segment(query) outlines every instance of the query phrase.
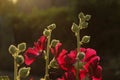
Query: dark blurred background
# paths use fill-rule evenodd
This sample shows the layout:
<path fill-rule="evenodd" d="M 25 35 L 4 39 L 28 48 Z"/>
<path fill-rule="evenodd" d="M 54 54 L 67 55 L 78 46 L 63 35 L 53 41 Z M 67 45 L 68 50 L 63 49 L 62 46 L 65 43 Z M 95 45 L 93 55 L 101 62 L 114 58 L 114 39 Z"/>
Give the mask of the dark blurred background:
<path fill-rule="evenodd" d="M 8 51 L 8 47 L 12 44 L 17 45 L 18 43 L 25 42 L 27 43 L 27 47 L 32 47 L 34 41 L 38 41 L 36 40 L 41 36 L 44 29 L 47 26 L 53 23 L 55 23 L 57 26 L 56 30 L 53 31 L 52 38 L 58 39 L 63 43 L 63 47 L 69 50 L 75 48 L 76 46 L 76 39 L 74 35 L 71 30 L 71 26 L 73 22 L 77 23 L 78 25 L 78 13 L 82 11 L 83 13 L 92 15 L 92 17 L 90 21 L 89 22 L 89 26 L 88 28 L 81 31 L 81 36 L 85 35 L 89 35 L 91 36 L 91 40 L 89 44 L 86 44 L 82 46 L 85 47 L 89 47 L 93 48 L 97 50 L 97 54 L 101 57 L 101 61 L 100 63 L 103 67 L 103 80 L 120 80 L 120 28 L 120 0 L 0 0 L 0 75 L 7 75 L 11 76 L 11 72 L 13 72 L 13 59 L 11 55 L 10 55 Z M 36 76 L 41 77 L 44 75 L 44 60 L 42 59 L 38 59 L 30 66 L 32 67 L 31 74 Z M 24 64 L 21 66 L 25 66 Z"/>

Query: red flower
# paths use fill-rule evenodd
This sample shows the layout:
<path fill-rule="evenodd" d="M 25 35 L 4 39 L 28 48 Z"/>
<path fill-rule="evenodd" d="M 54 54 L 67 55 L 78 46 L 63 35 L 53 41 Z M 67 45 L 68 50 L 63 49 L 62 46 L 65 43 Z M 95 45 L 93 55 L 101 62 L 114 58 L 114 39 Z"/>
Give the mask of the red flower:
<path fill-rule="evenodd" d="M 80 78 L 83 79 L 87 76 L 91 79 L 94 80 L 102 80 L 102 67 L 99 65 L 100 57 L 96 55 L 96 51 L 92 49 L 89 48 L 83 51 L 85 54 L 85 56 L 83 60 L 81 61 L 86 63 L 84 66 L 84 70 L 80 70 Z"/>
<path fill-rule="evenodd" d="M 39 56 L 38 50 L 37 50 L 34 48 L 28 48 L 27 51 L 26 50 L 24 57 L 25 55 L 25 64 L 27 65 L 31 65 L 29 64 L 33 63 L 37 56 Z"/>
<path fill-rule="evenodd" d="M 80 72 L 79 76 L 80 80 L 83 80 L 87 77 L 91 79 L 92 80 L 102 80 L 102 67 L 99 65 L 100 57 L 96 55 L 96 51 L 93 49 L 89 48 L 85 49 L 86 48 L 81 48 L 80 51 L 85 53 L 85 56 L 83 60 L 81 61 L 86 64 L 84 66 L 83 65 L 84 69 L 81 69 Z M 61 77 L 63 78 L 58 78 L 58 80 L 75 80 L 73 79 L 69 79 L 69 76 L 68 75 L 74 74 L 74 78 L 76 74 L 77 73 L 71 71 L 75 71 L 74 64 L 76 62 L 76 58 L 77 50 L 70 51 L 70 53 L 67 52 L 67 50 L 63 49 L 62 50 L 60 53 L 56 53 L 59 54 L 56 58 L 59 65 L 61 69 L 65 70 L 65 74 Z M 57 50 L 59 50 L 58 48 Z M 55 55 L 55 52 L 54 53 Z"/>
<path fill-rule="evenodd" d="M 32 64 L 35 60 L 37 56 L 38 57 L 40 55 L 45 48 L 44 45 L 45 47 L 46 37 L 45 36 L 41 36 L 38 40 L 38 41 L 34 43 L 34 47 L 32 48 L 28 48 L 25 53 L 24 55 L 25 57 L 25 64 L 28 65 Z"/>

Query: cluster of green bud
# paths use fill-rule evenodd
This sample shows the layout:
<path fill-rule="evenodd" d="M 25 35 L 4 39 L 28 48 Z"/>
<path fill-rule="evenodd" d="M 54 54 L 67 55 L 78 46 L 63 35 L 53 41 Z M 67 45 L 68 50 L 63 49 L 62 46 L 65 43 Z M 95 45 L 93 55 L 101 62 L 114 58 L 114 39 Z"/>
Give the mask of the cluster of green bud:
<path fill-rule="evenodd" d="M 43 35 L 47 37 L 50 36 L 52 29 L 53 31 L 56 27 L 56 25 L 54 24 L 52 24 L 48 26 L 47 29 L 46 28 L 43 32 Z"/>
<path fill-rule="evenodd" d="M 14 56 L 18 55 L 20 52 L 24 52 L 26 49 L 26 43 L 22 42 L 24 43 L 17 44 L 19 45 L 17 47 L 13 45 L 10 45 L 9 50 L 10 53 Z"/>
<path fill-rule="evenodd" d="M 85 14 L 81 12 L 78 17 L 79 17 L 80 22 L 79 23 L 80 29 L 83 29 L 88 27 L 88 22 L 85 21 L 89 21 L 91 19 L 91 15 L 83 15 Z"/>
<path fill-rule="evenodd" d="M 27 68 L 25 67 L 21 68 L 20 67 L 18 74 L 21 78 L 26 78 L 30 73 L 30 69 L 32 68 L 28 67 Z"/>

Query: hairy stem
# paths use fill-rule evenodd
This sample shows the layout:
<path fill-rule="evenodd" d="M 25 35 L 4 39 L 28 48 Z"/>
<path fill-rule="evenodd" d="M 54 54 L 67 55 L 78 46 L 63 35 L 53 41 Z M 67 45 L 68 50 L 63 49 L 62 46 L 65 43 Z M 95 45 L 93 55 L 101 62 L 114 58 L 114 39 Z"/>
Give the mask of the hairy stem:
<path fill-rule="evenodd" d="M 14 57 L 14 80 L 17 80 L 17 74 L 18 68 L 16 60 L 16 57 Z"/>

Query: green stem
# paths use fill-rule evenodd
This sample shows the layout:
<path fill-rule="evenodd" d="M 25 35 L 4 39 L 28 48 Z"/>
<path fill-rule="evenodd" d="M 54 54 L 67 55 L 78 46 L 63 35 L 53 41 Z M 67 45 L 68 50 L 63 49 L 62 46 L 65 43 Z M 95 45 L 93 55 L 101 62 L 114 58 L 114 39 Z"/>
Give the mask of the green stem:
<path fill-rule="evenodd" d="M 77 41 L 77 53 L 81 52 L 80 51 L 80 42 L 79 44 L 80 40 L 80 31 L 76 33 Z M 79 80 L 79 69 L 76 69 L 76 80 Z M 79 66 L 78 60 L 79 61 L 77 57 L 77 66 Z"/>
<path fill-rule="evenodd" d="M 17 80 L 17 75 L 18 67 L 17 66 L 16 57 L 14 57 L 14 80 Z"/>
<path fill-rule="evenodd" d="M 51 34 L 50 32 L 50 35 L 48 37 L 47 47 L 46 60 L 46 65 L 45 76 L 45 80 L 48 80 L 49 78 L 49 71 L 48 67 L 49 63 L 49 56 L 50 46 Z"/>

